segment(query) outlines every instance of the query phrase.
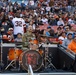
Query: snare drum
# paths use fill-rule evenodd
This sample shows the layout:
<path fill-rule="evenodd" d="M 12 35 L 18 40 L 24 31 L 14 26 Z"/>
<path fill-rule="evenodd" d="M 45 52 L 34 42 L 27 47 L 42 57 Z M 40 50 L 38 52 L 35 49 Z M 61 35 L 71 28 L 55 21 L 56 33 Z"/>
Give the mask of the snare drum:
<path fill-rule="evenodd" d="M 14 59 L 18 60 L 20 55 L 23 51 L 21 49 L 15 48 L 17 49 L 13 48 L 10 48 L 9 51 L 8 56 L 8 60 L 14 60 Z"/>
<path fill-rule="evenodd" d="M 21 66 L 23 69 L 28 71 L 28 66 L 31 65 L 34 72 L 35 71 L 36 71 L 40 69 L 42 65 L 42 57 L 39 53 L 38 51 L 34 50 L 28 50 L 30 51 L 26 51 L 21 54 L 19 58 L 19 62 L 21 65 Z"/>

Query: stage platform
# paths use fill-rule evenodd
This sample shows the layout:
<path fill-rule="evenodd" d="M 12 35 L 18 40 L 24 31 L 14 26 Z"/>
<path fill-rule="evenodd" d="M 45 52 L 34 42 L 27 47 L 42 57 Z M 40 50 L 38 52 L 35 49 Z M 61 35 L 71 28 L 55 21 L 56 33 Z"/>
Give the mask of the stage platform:
<path fill-rule="evenodd" d="M 39 66 L 40 66 L 39 69 L 37 65 L 37 68 L 40 70 L 35 71 L 33 75 L 76 75 L 76 64 L 75 60 L 76 62 L 75 56 L 69 53 L 63 48 L 62 47 L 57 45 L 58 44 L 46 44 L 42 46 L 42 49 L 44 52 L 45 55 L 45 49 L 46 51 L 45 47 L 48 47 L 49 56 L 50 60 L 49 58 L 50 63 L 48 61 L 48 65 L 49 64 L 51 64 L 49 68 L 45 69 L 44 70 L 45 66 L 45 62 L 43 67 L 41 63 Z M 29 75 L 27 71 L 26 70 L 26 69 L 23 69 L 23 67 L 24 66 L 24 68 L 27 68 L 26 65 L 25 66 L 24 63 L 22 67 L 21 65 L 22 65 L 21 63 L 20 65 L 20 70 L 18 71 L 9 71 L 11 67 L 8 67 L 5 71 L 5 69 L 9 64 L 8 60 L 7 59 L 8 54 L 10 50 L 10 49 L 15 47 L 15 44 L 6 44 L 8 43 L 1 45 L 3 46 L 2 49 L 2 59 L 4 66 L 1 70 L 1 71 L 0 75 Z M 45 57 L 41 57 L 43 58 L 38 60 L 39 62 L 43 60 L 44 58 Z M 24 52 L 26 53 L 28 52 L 31 53 L 31 50 Z M 21 49 L 21 45 L 19 45 L 18 48 Z M 21 61 L 26 63 L 26 61 L 22 61 L 24 60 Z M 33 52 L 35 52 L 34 50 Z M 11 52 L 12 54 L 12 51 Z"/>

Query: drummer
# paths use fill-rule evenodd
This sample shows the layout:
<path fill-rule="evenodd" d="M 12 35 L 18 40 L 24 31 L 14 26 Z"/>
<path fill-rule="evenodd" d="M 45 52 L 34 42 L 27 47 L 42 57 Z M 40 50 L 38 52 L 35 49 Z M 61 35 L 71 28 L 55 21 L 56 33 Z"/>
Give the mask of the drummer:
<path fill-rule="evenodd" d="M 27 50 L 31 48 L 29 48 L 30 42 L 30 40 L 32 40 L 36 39 L 36 37 L 34 33 L 32 33 L 33 31 L 33 27 L 29 25 L 27 28 L 26 33 L 23 34 L 22 39 L 22 50 Z"/>
<path fill-rule="evenodd" d="M 30 40 L 29 46 L 30 50 L 34 50 L 38 51 L 38 40 L 34 39 L 35 40 Z"/>

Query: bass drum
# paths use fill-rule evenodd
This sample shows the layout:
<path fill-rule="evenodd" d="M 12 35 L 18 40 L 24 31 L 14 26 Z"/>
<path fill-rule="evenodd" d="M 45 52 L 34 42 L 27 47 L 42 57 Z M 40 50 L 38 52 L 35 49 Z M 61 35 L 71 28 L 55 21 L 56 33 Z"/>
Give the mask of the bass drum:
<path fill-rule="evenodd" d="M 33 70 L 33 71 L 37 71 L 41 68 L 42 64 L 42 57 L 39 53 L 38 51 L 32 50 L 28 50 L 30 51 L 26 51 L 21 54 L 19 58 L 19 62 L 21 66 L 23 69 L 28 71 L 28 66 L 31 65 Z"/>

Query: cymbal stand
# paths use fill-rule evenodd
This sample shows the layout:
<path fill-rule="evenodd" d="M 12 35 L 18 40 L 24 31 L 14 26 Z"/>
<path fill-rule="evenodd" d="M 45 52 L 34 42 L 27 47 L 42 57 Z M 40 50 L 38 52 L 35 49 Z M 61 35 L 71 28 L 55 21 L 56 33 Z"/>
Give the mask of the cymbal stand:
<path fill-rule="evenodd" d="M 56 67 L 52 64 L 51 60 L 52 62 L 51 57 L 49 57 L 48 53 L 49 55 L 48 48 L 49 47 L 45 47 L 45 59 L 44 57 L 45 65 L 45 69 L 50 68 L 50 67 L 54 69 L 56 69 Z"/>
<path fill-rule="evenodd" d="M 11 65 L 14 69 L 15 68 L 17 67 L 13 66 L 15 61 L 17 61 L 15 59 L 11 61 L 5 69 L 6 71 Z"/>
<path fill-rule="evenodd" d="M 3 46 L 2 35 L 0 35 L 1 45 L 1 60 L 0 64 L 2 68 L 4 66 L 3 61 L 3 48 L 2 44 Z"/>
<path fill-rule="evenodd" d="M 17 57 L 16 53 L 14 53 L 16 58 L 11 61 L 5 69 L 6 70 L 11 66 L 14 68 L 13 71 L 19 71 L 20 69 L 20 64 L 18 65 L 19 67 L 17 70 L 17 64 L 16 66 L 18 55 Z M 16 43 L 14 48 L 16 49 Z M 7 60 L 9 57 L 10 56 L 7 56 Z"/>

